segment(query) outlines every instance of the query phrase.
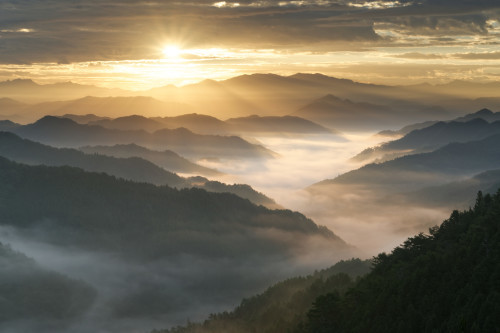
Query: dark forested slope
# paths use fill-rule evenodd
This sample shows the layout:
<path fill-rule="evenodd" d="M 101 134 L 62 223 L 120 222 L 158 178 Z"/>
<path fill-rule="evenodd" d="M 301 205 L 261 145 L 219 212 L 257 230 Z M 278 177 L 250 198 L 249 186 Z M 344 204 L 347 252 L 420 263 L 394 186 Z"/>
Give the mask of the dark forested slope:
<path fill-rule="evenodd" d="M 181 190 L 122 180 L 103 174 L 89 173 L 70 167 L 23 166 L 0 157 L 0 222 L 5 225 L 27 228 L 43 224 L 48 241 L 69 244 L 86 248 L 96 248 L 122 252 L 142 257 L 152 257 L 181 252 L 207 256 L 215 255 L 234 256 L 241 254 L 262 255 L 285 254 L 295 247 L 301 247 L 298 241 L 302 237 L 314 237 L 343 246 L 343 242 L 326 228 L 318 226 L 301 214 L 285 210 L 270 210 L 228 193 L 212 193 L 199 189 L 187 189 Z M 271 236 L 276 233 L 290 236 L 286 237 Z"/>
<path fill-rule="evenodd" d="M 305 278 L 293 278 L 275 285 L 262 294 L 243 301 L 233 312 L 213 315 L 202 324 L 194 324 L 156 332 L 177 333 L 196 333 L 229 332 L 236 333 L 259 332 L 329 333 L 356 332 L 376 333 L 403 332 L 500 332 L 500 217 L 500 191 L 494 195 L 478 193 L 474 208 L 461 212 L 455 211 L 439 226 L 431 228 L 429 235 L 421 233 L 407 240 L 389 254 L 383 253 L 374 258 L 372 271 L 357 281 L 352 281 L 346 274 L 328 274 L 338 272 L 333 265 L 334 271 L 316 273 Z M 305 305 L 311 303 L 313 294 L 316 299 L 307 311 Z M 339 264 L 356 264 L 360 261 L 347 261 Z"/>
<path fill-rule="evenodd" d="M 148 161 L 137 157 L 118 158 L 104 155 L 92 154 L 86 154 L 75 149 L 65 148 L 56 148 L 25 139 L 23 139 L 12 133 L 8 132 L 0 132 L 0 156 L 22 163 L 33 165 L 42 164 L 50 166 L 72 166 L 81 168 L 87 171 L 98 172 L 102 172 L 126 179 L 142 182 L 147 182 L 160 185 L 166 185 L 180 187 L 186 187 L 189 183 L 183 178 L 171 172 L 167 171 Z"/>
<path fill-rule="evenodd" d="M 382 253 L 376 257 L 373 270 L 342 298 L 337 295 L 328 294 L 317 299 L 314 306 L 308 314 L 309 319 L 306 332 L 500 332 L 500 241 L 500 192 L 494 195 L 483 195 L 479 192 L 474 208 L 461 212 L 456 211 L 439 227 L 432 228 L 429 235 L 420 234 L 407 240 L 390 254 Z"/>
<path fill-rule="evenodd" d="M 158 333 L 248 333 L 252 332 L 267 333 L 286 333 L 292 331 L 306 319 L 305 313 L 312 305 L 315 298 L 322 294 L 330 292 L 344 292 L 353 286 L 357 277 L 367 274 L 370 270 L 371 264 L 369 260 L 352 259 L 345 261 L 341 261 L 329 268 L 304 277 L 291 278 L 276 284 L 261 294 L 244 300 L 234 311 L 211 315 L 203 324 L 191 324 L 185 327 L 178 327 L 170 330 L 154 331 Z"/>
<path fill-rule="evenodd" d="M 66 166 L 78 167 L 90 172 L 103 172 L 118 177 L 138 182 L 146 182 L 158 185 L 166 185 L 179 188 L 190 187 L 200 187 L 212 192 L 227 192 L 236 194 L 242 198 L 246 198 L 259 205 L 261 204 L 267 207 L 275 208 L 279 206 L 271 199 L 247 185 L 239 184 L 232 185 L 211 181 L 203 177 L 197 177 L 183 178 L 158 166 L 143 158 L 134 156 L 134 152 L 147 157 L 159 157 L 164 163 L 166 159 L 180 167 L 187 166 L 203 171 L 203 167 L 194 164 L 172 152 L 154 152 L 135 145 L 117 146 L 111 147 L 112 152 L 116 148 L 119 152 L 123 150 L 123 154 L 118 157 L 97 154 L 101 149 L 91 150 L 86 150 L 87 154 L 75 149 L 65 148 L 56 148 L 21 138 L 9 132 L 0 132 L 0 155 L 14 161 L 31 165 Z M 107 148 L 103 147 L 105 153 Z"/>

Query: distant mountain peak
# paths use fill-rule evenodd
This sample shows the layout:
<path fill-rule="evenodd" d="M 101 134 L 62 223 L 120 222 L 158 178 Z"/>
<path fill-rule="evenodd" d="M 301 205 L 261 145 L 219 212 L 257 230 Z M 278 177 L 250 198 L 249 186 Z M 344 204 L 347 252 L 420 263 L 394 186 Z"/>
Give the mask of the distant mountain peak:
<path fill-rule="evenodd" d="M 329 100 L 342 101 L 342 99 L 332 94 L 328 94 L 320 98 L 320 100 L 324 100 L 328 101 Z"/>
<path fill-rule="evenodd" d="M 116 118 L 114 119 L 117 120 L 150 120 L 146 117 L 141 115 L 134 114 L 132 115 L 124 116 Z"/>
<path fill-rule="evenodd" d="M 37 125 L 55 124 L 60 125 L 78 125 L 78 123 L 77 123 L 71 119 L 62 117 L 48 115 L 41 118 L 34 123 L 32 124 Z"/>
<path fill-rule="evenodd" d="M 487 115 L 492 115 L 494 112 L 486 108 L 484 108 L 480 110 L 473 114 L 482 116 Z"/>
<path fill-rule="evenodd" d="M 40 86 L 31 79 L 22 79 L 18 78 L 20 79 L 7 80 L 7 81 L 0 82 L 1 85 L 13 86 L 20 87 L 35 86 Z"/>

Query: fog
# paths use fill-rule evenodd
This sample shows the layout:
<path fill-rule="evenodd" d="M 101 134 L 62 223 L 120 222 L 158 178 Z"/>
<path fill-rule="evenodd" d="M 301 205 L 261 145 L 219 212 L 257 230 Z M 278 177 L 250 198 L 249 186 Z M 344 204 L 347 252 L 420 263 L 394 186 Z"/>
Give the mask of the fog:
<path fill-rule="evenodd" d="M 69 246 L 60 246 L 46 242 L 47 228 L 18 229 L 2 225 L 0 229 L 0 241 L 33 259 L 44 269 L 64 274 L 70 278 L 85 282 L 97 291 L 97 297 L 89 310 L 75 320 L 59 323 L 47 320 L 47 327 L 41 320 L 8 322 L 0 324 L 0 330 L 5 331 L 69 332 L 74 333 L 99 332 L 147 332 L 155 328 L 163 328 L 185 324 L 189 321 L 201 321 L 210 314 L 230 310 L 237 306 L 242 299 L 262 292 L 269 286 L 288 277 L 307 274 L 317 269 L 327 267 L 341 259 L 356 254 L 350 249 L 342 248 L 319 236 L 308 236 L 298 233 L 263 228 L 255 232 L 253 244 L 258 248 L 255 252 L 250 248 L 240 249 L 242 243 L 251 243 L 251 234 L 242 239 L 229 233 L 220 236 L 221 240 L 230 251 L 224 256 L 188 254 L 181 251 L 157 259 L 140 262 L 125 257 L 119 253 L 97 252 Z M 288 251 L 267 250 L 268 255 L 260 255 L 259 239 L 266 239 L 283 248 L 295 243 Z M 213 244 L 218 247 L 224 245 Z"/>
<path fill-rule="evenodd" d="M 350 158 L 367 148 L 377 145 L 387 139 L 370 132 L 358 132 L 339 135 L 328 134 L 314 135 L 270 135 L 247 139 L 277 153 L 276 158 L 262 159 L 249 158 L 237 160 L 211 159 L 196 161 L 202 165 L 220 170 L 223 174 L 215 179 L 228 183 L 245 183 L 275 200 L 279 205 L 304 214 L 318 224 L 326 226 L 353 247 L 344 246 L 315 235 L 306 235 L 286 226 L 281 229 L 253 227 L 237 232 L 228 224 L 224 232 L 206 233 L 200 230 L 172 232 L 166 242 L 176 250 L 155 259 L 142 262 L 126 258 L 123 253 L 97 252 L 47 242 L 50 222 L 42 221 L 36 229 L 16 229 L 4 226 L 0 228 L 0 241 L 34 259 L 41 267 L 84 282 L 96 290 L 97 297 L 90 309 L 77 319 L 65 324 L 63 328 L 50 326 L 44 329 L 39 322 L 13 322 L 0 326 L 0 330 L 25 331 L 82 333 L 87 332 L 146 332 L 156 328 L 165 328 L 205 319 L 209 314 L 233 309 L 242 299 L 262 292 L 273 283 L 294 276 L 308 274 L 317 269 L 325 268 L 340 260 L 354 257 L 369 258 L 383 251 L 389 251 L 409 237 L 442 222 L 450 213 L 450 207 L 428 206 L 399 197 L 401 193 L 367 184 L 338 184 L 310 187 L 315 183 L 332 178 L 361 166 Z M 270 221 L 263 220 L 262 226 Z"/>
<path fill-rule="evenodd" d="M 225 176 L 219 179 L 236 182 L 246 183 L 268 195 L 287 207 L 290 199 L 290 192 L 302 189 L 316 182 L 329 178 L 333 178 L 342 173 L 362 165 L 348 160 L 364 148 L 382 142 L 383 138 L 374 136 L 370 133 L 357 133 L 355 134 L 344 134 L 343 138 L 336 135 L 324 134 L 318 135 L 272 136 L 257 137 L 255 140 L 278 154 L 277 158 L 266 160 L 259 159 L 249 160 L 231 161 L 227 160 L 209 161 L 204 160 L 200 161 L 203 165 L 215 167 L 222 172 L 233 176 Z"/>
<path fill-rule="evenodd" d="M 389 139 L 371 132 L 343 133 L 344 141 L 333 135 L 317 135 L 260 137 L 256 138 L 264 146 L 278 153 L 279 157 L 271 160 L 233 163 L 229 161 L 200 161 L 206 166 L 215 167 L 225 173 L 235 175 L 223 177 L 223 181 L 246 183 L 274 199 L 281 205 L 287 208 L 299 211 L 321 225 L 325 225 L 341 238 L 359 249 L 363 256 L 370 257 L 384 251 L 390 251 L 408 237 L 420 232 L 427 232 L 428 228 L 441 223 L 451 212 L 448 207 L 429 207 L 396 201 L 385 193 L 378 193 L 375 188 L 346 186 L 313 191 L 305 190 L 309 186 L 326 179 L 332 179 L 348 171 L 361 167 L 364 164 L 349 160 L 354 156 L 366 148 L 375 146 Z"/>

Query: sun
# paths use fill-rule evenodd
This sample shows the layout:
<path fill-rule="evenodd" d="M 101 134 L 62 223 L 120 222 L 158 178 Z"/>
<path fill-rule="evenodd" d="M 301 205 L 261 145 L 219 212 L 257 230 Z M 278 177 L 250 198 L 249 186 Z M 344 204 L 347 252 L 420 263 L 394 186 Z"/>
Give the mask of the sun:
<path fill-rule="evenodd" d="M 175 45 L 166 45 L 162 50 L 163 55 L 164 53 L 165 58 L 172 59 L 180 59 L 182 54 L 182 49 Z"/>

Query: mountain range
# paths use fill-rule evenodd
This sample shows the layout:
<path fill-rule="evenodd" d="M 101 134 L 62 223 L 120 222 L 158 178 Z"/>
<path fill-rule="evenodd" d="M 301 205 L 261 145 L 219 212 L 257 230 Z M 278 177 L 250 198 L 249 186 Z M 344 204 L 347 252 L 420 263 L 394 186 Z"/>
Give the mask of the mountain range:
<path fill-rule="evenodd" d="M 455 121 L 466 122 L 475 119 L 482 119 L 488 122 L 492 122 L 500 120 L 500 112 L 494 112 L 488 109 L 484 108 L 474 113 L 467 114 L 463 116 L 454 119 L 451 121 Z M 440 121 L 426 121 L 424 122 L 407 125 L 402 128 L 398 130 L 385 130 L 378 133 L 379 135 L 391 137 L 396 136 L 403 136 L 417 129 L 422 129 L 434 125 Z"/>
<path fill-rule="evenodd" d="M 389 113 L 403 114 L 410 117 L 411 121 L 420 121 L 429 120 L 429 116 L 437 120 L 448 111 L 458 115 L 478 106 L 496 108 L 500 107 L 500 102 L 495 84 L 470 84 L 463 81 L 463 94 L 457 94 L 453 89 L 461 85 L 456 82 L 440 85 L 390 86 L 361 83 L 317 74 L 299 73 L 291 76 L 282 76 L 271 74 L 244 75 L 221 81 L 207 80 L 182 87 L 168 86 L 137 92 L 80 85 L 71 83 L 41 85 L 29 80 L 15 80 L 0 82 L 0 96 L 19 100 L 24 103 L 49 102 L 45 104 L 38 104 L 36 108 L 29 106 L 27 110 L 38 110 L 35 119 L 47 114 L 62 115 L 59 111 L 65 109 L 67 113 L 87 114 L 92 113 L 115 117 L 133 114 L 130 109 L 138 110 L 134 105 L 140 104 L 144 115 L 153 116 L 172 116 L 196 112 L 224 119 L 231 117 L 244 117 L 256 114 L 260 116 L 274 116 L 293 115 L 304 108 L 310 109 L 318 106 L 319 101 L 334 96 L 339 100 L 329 104 L 339 114 L 349 106 L 361 111 L 384 109 Z M 2 111 L 3 116 L 19 114 L 21 109 L 16 107 L 14 112 Z M 23 117 L 28 117 L 27 121 L 34 121 L 33 117 L 26 111 Z M 70 99 L 81 99 L 75 106 Z M 404 124 L 388 119 L 395 126 Z M 61 102 L 51 102 L 55 95 Z M 380 119 L 380 114 L 373 116 L 369 114 L 375 120 Z M 488 99 L 476 100 L 486 96 Z M 483 95 L 486 91 L 491 95 Z M 19 119 L 10 119 L 23 122 Z"/>
<path fill-rule="evenodd" d="M 132 143 L 133 144 L 128 144 L 109 146 L 86 146 L 78 148 L 81 151 L 88 154 L 98 154 L 122 158 L 139 157 L 149 161 L 165 169 L 173 172 L 211 176 L 223 175 L 216 170 L 205 167 L 192 162 L 185 158 L 170 150 L 160 151 L 151 150 Z"/>
<path fill-rule="evenodd" d="M 420 109 L 416 112 L 404 107 L 393 107 L 363 102 L 354 102 L 348 99 L 342 99 L 333 95 L 329 94 L 310 103 L 297 110 L 293 115 L 305 118 L 331 128 L 336 128 L 340 130 L 360 131 L 369 130 L 386 126 L 397 126 L 417 119 L 438 118 L 447 115 L 446 111 L 437 107 L 425 109 Z"/>
<path fill-rule="evenodd" d="M 221 134 L 226 135 L 231 134 L 235 135 L 248 134 L 260 135 L 268 133 L 293 134 L 319 134 L 332 133 L 332 131 L 324 127 L 305 119 L 291 116 L 274 117 L 270 116 L 266 117 L 262 117 L 254 115 L 249 117 L 231 118 L 225 121 L 220 120 L 214 117 L 200 114 L 186 114 L 174 117 L 153 117 L 147 118 L 143 116 L 134 115 L 114 118 L 99 119 L 87 122 L 90 125 L 98 125 L 109 129 L 128 130 L 145 130 L 151 132 L 166 128 L 171 129 L 182 128 L 186 128 L 196 133 L 203 134 Z"/>
<path fill-rule="evenodd" d="M 271 199 L 247 185 L 238 184 L 232 185 L 211 181 L 203 177 L 198 177 L 183 178 L 137 155 L 145 154 L 154 158 L 161 158 L 165 165 L 171 160 L 179 168 L 186 166 L 191 172 L 199 169 L 204 170 L 204 168 L 188 161 L 173 152 L 158 152 L 150 151 L 136 145 L 117 146 L 111 147 L 82 148 L 86 153 L 75 149 L 65 148 L 56 148 L 21 138 L 12 133 L 6 132 L 0 132 L 0 155 L 11 160 L 29 165 L 70 166 L 77 167 L 87 171 L 104 173 L 121 178 L 138 182 L 144 182 L 159 185 L 167 185 L 172 187 L 185 188 L 197 187 L 206 189 L 212 192 L 224 192 L 235 193 L 241 197 L 248 199 L 256 204 L 275 208 L 279 206 Z M 102 149 L 109 153 L 109 151 L 125 153 L 120 157 L 107 156 L 110 154 L 100 154 Z M 209 171 L 216 172 L 205 167 Z"/>
<path fill-rule="evenodd" d="M 198 158 L 210 157 L 225 158 L 272 158 L 275 154 L 269 150 L 259 145 L 252 144 L 236 136 L 199 135 L 183 128 L 171 130 L 163 129 L 150 133 L 143 130 L 131 131 L 106 129 L 100 126 L 79 124 L 70 119 L 50 116 L 46 116 L 31 124 L 20 126 L 12 131 L 25 138 L 58 147 L 77 147 L 91 145 L 137 144 L 150 149 L 170 149 L 183 155 Z"/>
<path fill-rule="evenodd" d="M 432 151 L 447 144 L 455 142 L 464 142 L 481 139 L 496 134 L 500 133 L 500 121 L 495 121 L 491 123 L 479 117 L 473 118 L 471 116 L 463 118 L 463 121 L 438 122 L 426 127 L 413 130 L 401 138 L 385 143 L 377 147 L 367 149 L 362 152 L 353 158 L 354 161 L 384 161 L 392 159 L 399 156 Z"/>
<path fill-rule="evenodd" d="M 25 309 L 33 329 L 43 332 L 94 331 L 98 329 L 118 332 L 120 326 L 132 330 L 150 330 L 160 324 L 167 325 L 180 324 L 185 315 L 207 316 L 209 309 L 219 311 L 249 293 L 254 293 L 282 278 L 309 270 L 311 263 L 299 259 L 320 250 L 332 260 L 352 249 L 327 228 L 319 226 L 301 214 L 287 210 L 270 210 L 228 193 L 212 193 L 199 189 L 176 189 L 144 183 L 136 183 L 98 173 L 91 173 L 71 167 L 28 166 L 12 162 L 2 157 L 0 161 L 0 227 L 11 231 L 2 234 L 3 242 L 10 242 L 14 249 L 20 249 L 48 269 L 74 276 L 97 291 L 96 297 L 88 311 L 78 311 L 68 328 L 42 331 L 44 318 L 36 318 L 34 310 Z"/>
<path fill-rule="evenodd" d="M 346 274 L 339 273 L 332 275 L 322 271 L 306 277 L 292 278 L 272 286 L 264 293 L 242 301 L 240 305 L 232 311 L 210 315 L 204 322 L 194 323 L 163 330 L 156 330 L 151 333 L 218 333 L 283 332 L 302 333 L 335 332 L 449 332 L 468 331 L 495 332 L 500 326 L 500 320 L 497 315 L 500 299 L 497 278 L 500 273 L 499 256 L 500 235 L 499 231 L 500 193 L 483 195 L 480 191 L 472 208 L 461 212 L 455 210 L 441 225 L 430 228 L 428 233 L 421 233 L 407 239 L 389 253 L 384 252 L 373 258 L 371 270 L 354 281 Z M 332 266 L 333 270 L 361 264 L 359 260 L 351 260 Z"/>
<path fill-rule="evenodd" d="M 450 123 L 455 131 L 455 124 L 459 124 L 457 133 L 465 127 L 460 125 L 469 125 L 480 129 L 475 133 L 481 137 L 488 136 L 481 140 L 459 143 L 450 143 L 432 152 L 408 155 L 384 162 L 368 164 L 356 170 L 350 171 L 331 180 L 323 181 L 312 186 L 327 186 L 331 184 L 344 184 L 375 185 L 390 188 L 394 186 L 409 189 L 414 186 L 421 186 L 442 183 L 460 177 L 473 175 L 486 170 L 500 168 L 500 134 L 490 135 L 496 131 L 488 132 L 484 131 L 483 123 L 490 124 L 480 120 L 473 120 L 468 123 Z M 429 142 L 439 143 L 438 139 L 430 137 Z M 500 124 L 492 123 L 494 129 Z"/>

